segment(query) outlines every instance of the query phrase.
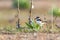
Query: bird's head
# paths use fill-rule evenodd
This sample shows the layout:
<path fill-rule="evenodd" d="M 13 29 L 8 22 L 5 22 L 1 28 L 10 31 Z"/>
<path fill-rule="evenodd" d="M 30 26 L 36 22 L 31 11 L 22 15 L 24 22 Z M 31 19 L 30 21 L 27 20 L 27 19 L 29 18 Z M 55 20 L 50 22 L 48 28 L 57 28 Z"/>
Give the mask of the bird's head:
<path fill-rule="evenodd" d="M 38 21 L 43 21 L 39 18 L 41 17 L 36 17 L 35 20 Z"/>

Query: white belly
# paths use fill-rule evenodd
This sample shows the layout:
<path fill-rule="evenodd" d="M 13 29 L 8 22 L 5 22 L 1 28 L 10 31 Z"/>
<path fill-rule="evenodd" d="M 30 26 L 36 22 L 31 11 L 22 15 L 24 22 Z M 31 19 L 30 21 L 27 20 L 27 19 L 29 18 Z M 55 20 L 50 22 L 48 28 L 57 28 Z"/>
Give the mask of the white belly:
<path fill-rule="evenodd" d="M 35 22 L 41 26 L 43 26 L 45 24 L 41 21 L 37 21 Z"/>

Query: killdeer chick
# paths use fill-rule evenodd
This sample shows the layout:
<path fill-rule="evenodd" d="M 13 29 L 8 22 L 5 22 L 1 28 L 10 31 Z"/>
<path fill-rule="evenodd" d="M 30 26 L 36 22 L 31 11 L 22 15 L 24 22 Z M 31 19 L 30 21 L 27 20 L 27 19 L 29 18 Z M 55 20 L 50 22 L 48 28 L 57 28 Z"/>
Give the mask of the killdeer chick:
<path fill-rule="evenodd" d="M 42 22 L 43 21 L 39 18 L 41 17 L 36 17 L 35 19 L 36 23 L 40 25 L 41 27 L 46 23 Z"/>

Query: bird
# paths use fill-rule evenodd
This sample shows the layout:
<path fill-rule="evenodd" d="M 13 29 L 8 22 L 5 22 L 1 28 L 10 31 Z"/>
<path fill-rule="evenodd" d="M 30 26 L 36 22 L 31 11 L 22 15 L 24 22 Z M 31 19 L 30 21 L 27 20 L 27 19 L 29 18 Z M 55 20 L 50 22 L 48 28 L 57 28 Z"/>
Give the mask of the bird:
<path fill-rule="evenodd" d="M 37 24 L 39 24 L 41 27 L 46 23 L 42 22 L 41 18 L 37 16 L 35 19 Z"/>

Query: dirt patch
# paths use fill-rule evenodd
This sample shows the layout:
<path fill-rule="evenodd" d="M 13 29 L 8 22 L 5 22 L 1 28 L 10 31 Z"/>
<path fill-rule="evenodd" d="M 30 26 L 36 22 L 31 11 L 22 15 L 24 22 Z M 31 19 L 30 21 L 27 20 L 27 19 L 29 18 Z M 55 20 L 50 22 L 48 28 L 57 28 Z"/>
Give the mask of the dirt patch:
<path fill-rule="evenodd" d="M 54 34 L 42 33 L 34 33 L 36 34 L 32 33 L 19 33 L 12 35 L 7 35 L 9 34 L 5 35 L 7 34 L 1 34 L 0 36 L 0 40 L 60 40 L 60 34 Z"/>

